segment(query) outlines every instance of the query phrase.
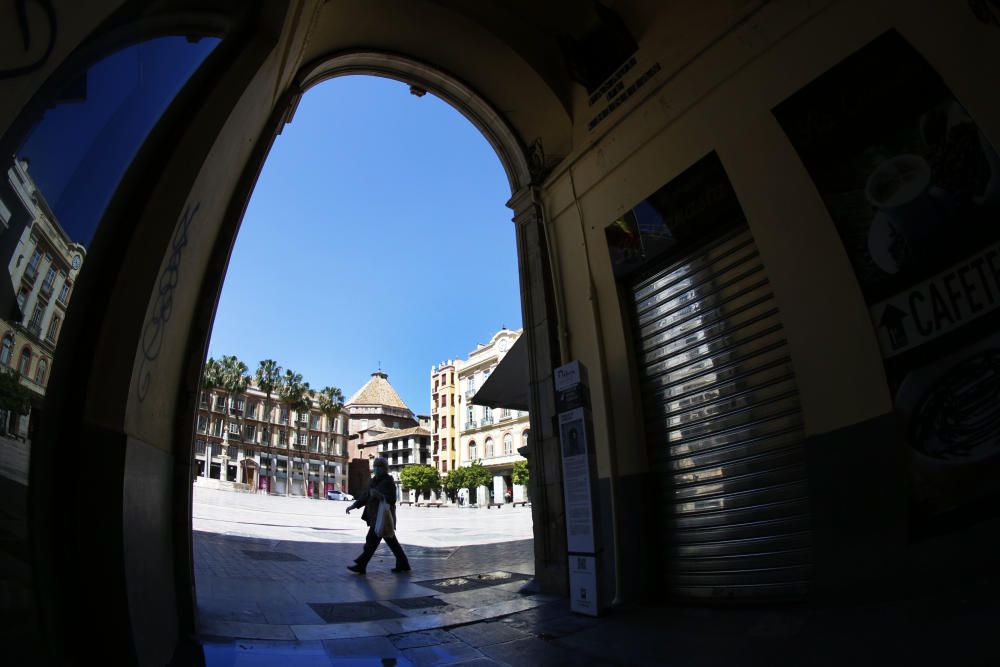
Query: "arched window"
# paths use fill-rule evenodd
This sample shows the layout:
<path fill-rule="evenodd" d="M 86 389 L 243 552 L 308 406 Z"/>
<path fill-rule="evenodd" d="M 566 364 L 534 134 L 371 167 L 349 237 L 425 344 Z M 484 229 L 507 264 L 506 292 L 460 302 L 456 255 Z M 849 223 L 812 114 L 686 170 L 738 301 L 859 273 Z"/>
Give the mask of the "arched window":
<path fill-rule="evenodd" d="M 503 444 L 504 442 L 504 455 L 510 455 L 513 453 L 512 436 L 510 433 L 504 435 Z"/>
<path fill-rule="evenodd" d="M 38 364 L 35 376 L 35 382 L 40 385 L 44 385 L 46 377 L 47 369 L 47 359 L 41 359 Z"/>
<path fill-rule="evenodd" d="M 477 450 L 477 446 L 475 441 L 469 441 L 469 461 L 473 463 L 476 459 Z"/>
<path fill-rule="evenodd" d="M 492 438 L 487 438 L 485 446 L 485 458 L 492 458 L 494 455 L 494 447 Z"/>
<path fill-rule="evenodd" d="M 25 347 L 22 351 L 18 366 L 18 370 L 20 374 L 27 377 L 29 375 L 31 359 L 32 354 L 29 348 Z"/>
<path fill-rule="evenodd" d="M 0 348 L 0 364 L 9 367 L 11 363 L 13 355 L 14 339 L 12 335 L 8 333 L 3 337 L 2 344 L 2 348 Z"/>

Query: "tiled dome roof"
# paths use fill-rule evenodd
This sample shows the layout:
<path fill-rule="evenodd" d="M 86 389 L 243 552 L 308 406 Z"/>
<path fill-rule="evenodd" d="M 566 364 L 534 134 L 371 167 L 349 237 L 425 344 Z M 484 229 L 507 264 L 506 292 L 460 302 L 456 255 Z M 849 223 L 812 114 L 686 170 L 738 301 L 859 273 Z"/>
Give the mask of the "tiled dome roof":
<path fill-rule="evenodd" d="M 381 371 L 376 371 L 368 382 L 345 403 L 346 406 L 357 405 L 382 405 L 409 410 L 408 406 L 404 403 L 388 381 L 388 375 Z"/>

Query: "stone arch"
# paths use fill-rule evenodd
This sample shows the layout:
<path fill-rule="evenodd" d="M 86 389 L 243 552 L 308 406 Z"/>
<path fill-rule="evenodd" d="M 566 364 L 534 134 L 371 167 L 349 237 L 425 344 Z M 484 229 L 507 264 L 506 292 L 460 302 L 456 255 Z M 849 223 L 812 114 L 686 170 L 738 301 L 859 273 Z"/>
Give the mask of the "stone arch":
<path fill-rule="evenodd" d="M 337 77 L 352 75 L 371 75 L 397 80 L 416 89 L 432 93 L 454 107 L 479 130 L 494 149 L 506 173 L 512 196 L 531 183 L 532 178 L 525 149 L 514 131 L 494 108 L 467 84 L 440 69 L 410 57 L 394 53 L 371 50 L 359 50 L 322 57 L 303 67 L 296 78 L 296 84 L 300 91 L 289 114 L 289 121 L 299 97 L 314 86 Z"/>

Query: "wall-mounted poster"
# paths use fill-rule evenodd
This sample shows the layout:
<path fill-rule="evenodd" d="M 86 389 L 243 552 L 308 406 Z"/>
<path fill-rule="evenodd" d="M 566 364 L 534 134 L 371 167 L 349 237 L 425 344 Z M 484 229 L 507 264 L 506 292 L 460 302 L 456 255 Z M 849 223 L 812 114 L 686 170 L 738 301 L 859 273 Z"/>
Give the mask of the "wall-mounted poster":
<path fill-rule="evenodd" d="M 639 203 L 604 229 L 615 275 L 619 277 L 633 273 L 647 266 L 654 260 L 719 234 L 723 230 L 746 220 L 727 175 L 716 153 L 711 152 Z"/>
<path fill-rule="evenodd" d="M 914 518 L 919 521 L 994 499 L 1000 490 L 1000 340 L 1000 170 L 998 155 L 967 111 L 925 60 L 896 31 L 889 31 L 818 78 L 773 110 L 810 174 L 836 226 L 870 310 L 896 406 L 912 455 Z"/>

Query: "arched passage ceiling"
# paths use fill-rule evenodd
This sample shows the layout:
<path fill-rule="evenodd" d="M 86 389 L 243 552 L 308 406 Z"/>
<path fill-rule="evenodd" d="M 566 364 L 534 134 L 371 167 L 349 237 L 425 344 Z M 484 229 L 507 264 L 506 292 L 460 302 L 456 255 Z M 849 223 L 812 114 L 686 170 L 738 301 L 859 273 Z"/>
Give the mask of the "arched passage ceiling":
<path fill-rule="evenodd" d="M 572 146 L 571 98 L 574 86 L 560 53 L 556 32 L 561 17 L 586 14 L 589 1 L 565 0 L 555 3 L 503 2 L 462 2 L 455 0 L 340 0 L 319 6 L 313 17 L 304 12 L 299 21 L 309 21 L 307 36 L 298 61 L 300 65 L 355 51 L 379 51 L 407 56 L 457 78 L 493 106 L 496 112 L 507 122 L 526 148 L 540 138 L 547 156 L 546 167 L 569 153 Z"/>

